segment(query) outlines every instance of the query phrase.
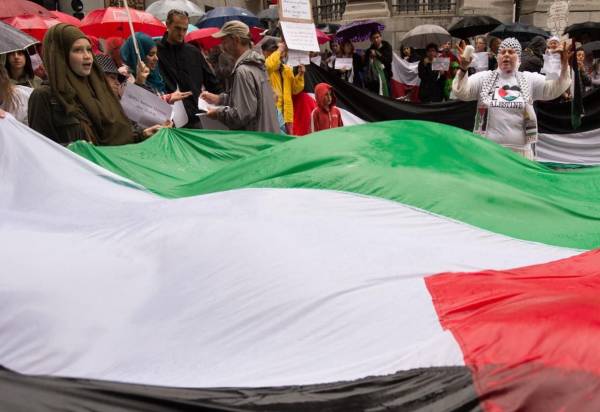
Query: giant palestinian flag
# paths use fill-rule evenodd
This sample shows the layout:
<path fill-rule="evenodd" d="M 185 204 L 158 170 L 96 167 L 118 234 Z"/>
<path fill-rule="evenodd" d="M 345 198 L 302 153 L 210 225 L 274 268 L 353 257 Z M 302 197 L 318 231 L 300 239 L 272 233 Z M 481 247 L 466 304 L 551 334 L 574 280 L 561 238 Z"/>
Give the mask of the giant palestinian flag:
<path fill-rule="evenodd" d="M 357 117 L 363 121 L 370 122 L 404 119 L 433 121 L 458 127 L 471 131 L 474 123 L 476 102 L 455 101 L 425 104 L 402 102 L 391 98 L 379 96 L 342 80 L 323 69 L 311 64 L 305 76 L 307 91 L 312 92 L 316 83 L 325 82 L 332 85 L 336 93 L 338 106 L 354 116 L 353 121 Z M 538 119 L 539 140 L 536 146 L 537 159 L 542 162 L 572 165 L 600 165 L 600 88 L 582 98 L 585 112 L 580 128 L 573 129 L 571 123 L 571 103 L 536 102 L 535 107 Z M 418 75 L 414 64 L 407 63 L 395 56 L 393 62 L 395 79 L 392 83 L 394 89 L 403 89 L 408 86 L 415 87 L 418 83 L 415 79 Z"/>
<path fill-rule="evenodd" d="M 600 171 L 593 167 L 561 173 L 524 159 L 491 142 L 454 127 L 422 121 L 392 121 L 330 130 L 299 139 L 258 133 L 164 130 L 142 144 L 103 148 L 80 142 L 66 150 L 10 118 L 0 122 L 0 410 L 170 411 L 225 410 L 295 411 L 513 411 L 597 411 L 600 407 L 600 253 L 594 250 L 600 243 Z"/>

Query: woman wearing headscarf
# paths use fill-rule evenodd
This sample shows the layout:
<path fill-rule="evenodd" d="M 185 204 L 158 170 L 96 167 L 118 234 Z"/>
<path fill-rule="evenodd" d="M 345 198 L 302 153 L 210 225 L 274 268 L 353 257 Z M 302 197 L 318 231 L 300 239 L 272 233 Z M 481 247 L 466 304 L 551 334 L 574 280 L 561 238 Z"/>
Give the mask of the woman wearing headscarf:
<path fill-rule="evenodd" d="M 569 87 L 571 80 L 568 62 L 569 54 L 565 47 L 561 54 L 561 70 L 559 78 L 555 80 L 548 80 L 540 73 L 518 72 L 521 54 L 521 45 L 515 38 L 506 38 L 500 45 L 498 51 L 498 69 L 483 71 L 469 77 L 468 68 L 471 60 L 463 56 L 464 49 L 459 49 L 460 54 L 459 59 L 460 68 L 453 82 L 453 92 L 458 99 L 467 101 L 474 100 L 478 101 L 475 123 L 475 133 L 482 135 L 532 160 L 534 159 L 533 145 L 537 140 L 537 120 L 533 106 L 534 100 L 552 100 L 559 96 Z"/>
<path fill-rule="evenodd" d="M 185 98 L 191 96 L 191 92 L 184 92 L 176 91 L 166 95 L 166 86 L 158 66 L 158 52 L 156 44 L 152 38 L 143 33 L 137 32 L 135 36 L 142 62 L 138 62 L 137 56 L 134 43 L 134 37 L 130 36 L 123 44 L 120 49 L 120 53 L 123 63 L 128 67 L 129 73 L 135 77 L 135 83 L 140 86 L 162 97 L 168 103 L 172 103 Z"/>
<path fill-rule="evenodd" d="M 57 142 L 65 145 L 77 140 L 85 140 L 98 145 L 121 145 L 143 140 L 146 136 L 133 133 L 130 122 L 125 115 L 119 102 L 107 83 L 103 72 L 94 60 L 90 41 L 77 27 L 65 24 L 57 24 L 49 29 L 44 38 L 43 45 L 44 53 L 43 58 L 49 81 L 33 91 L 29 101 L 28 114 L 30 127 Z"/>

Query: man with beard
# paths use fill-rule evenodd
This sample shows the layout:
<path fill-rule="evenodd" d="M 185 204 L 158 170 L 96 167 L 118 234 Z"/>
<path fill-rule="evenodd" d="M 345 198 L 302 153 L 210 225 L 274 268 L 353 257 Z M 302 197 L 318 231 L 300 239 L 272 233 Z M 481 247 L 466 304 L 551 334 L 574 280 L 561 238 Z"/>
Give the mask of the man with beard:
<path fill-rule="evenodd" d="M 207 111 L 207 117 L 217 119 L 231 129 L 238 130 L 246 130 L 279 133 L 279 124 L 277 120 L 276 108 L 272 89 L 266 74 L 264 57 L 251 49 L 251 41 L 249 27 L 242 22 L 234 20 L 225 23 L 219 32 L 215 33 L 213 37 L 222 39 L 221 45 L 224 52 L 230 55 L 235 61 L 232 74 L 233 78 L 231 89 L 219 95 L 208 92 L 202 92 L 201 97 L 210 104 L 224 106 Z"/>
<path fill-rule="evenodd" d="M 214 92 L 219 92 L 216 79 L 202 54 L 196 47 L 184 42 L 185 36 L 189 22 L 189 18 L 186 12 L 178 10 L 172 10 L 168 13 L 166 22 L 167 31 L 157 45 L 160 71 L 164 79 L 166 93 L 172 93 L 178 90 L 182 92 L 192 92 L 191 96 L 187 97 L 183 101 L 189 121 L 186 127 L 195 127 L 199 123 L 196 115 L 199 111 L 197 102 L 203 87 L 207 90 Z"/>

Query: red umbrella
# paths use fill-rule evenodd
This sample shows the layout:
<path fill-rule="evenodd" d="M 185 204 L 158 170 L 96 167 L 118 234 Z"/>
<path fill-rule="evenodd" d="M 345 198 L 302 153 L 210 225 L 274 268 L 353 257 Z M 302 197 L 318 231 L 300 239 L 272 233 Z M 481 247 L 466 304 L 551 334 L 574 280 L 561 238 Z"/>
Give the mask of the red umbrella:
<path fill-rule="evenodd" d="M 267 30 L 264 28 L 253 26 L 254 27 L 250 27 L 250 32 L 252 40 L 255 44 L 259 42 L 264 37 L 263 33 Z"/>
<path fill-rule="evenodd" d="M 80 28 L 84 33 L 102 38 L 113 37 L 117 36 L 124 38 L 129 37 L 131 33 L 129 27 L 127 13 L 125 8 L 111 7 L 104 9 L 96 9 L 89 13 L 81 22 Z M 159 20 L 155 17 L 148 13 L 134 9 L 129 9 L 131 14 L 135 32 L 142 32 L 152 37 L 157 36 L 162 36 L 166 30 L 166 26 Z"/>
<path fill-rule="evenodd" d="M 22 15 L 19 16 L 3 19 L 4 22 L 20 30 L 41 41 L 43 40 L 45 34 L 50 27 L 59 23 L 58 20 L 51 18 L 47 18 L 36 15 Z"/>
<path fill-rule="evenodd" d="M 222 41 L 219 39 L 212 38 L 212 34 L 219 32 L 219 29 L 214 27 L 209 27 L 196 30 L 190 33 L 185 36 L 185 41 L 190 43 L 194 43 L 202 47 L 203 49 L 208 50 L 215 46 L 219 45 Z"/>
<path fill-rule="evenodd" d="M 81 26 L 82 22 L 77 18 L 68 14 L 59 11 L 55 11 L 51 10 L 49 12 L 52 16 L 53 17 L 58 20 L 62 23 L 64 23 L 73 25 L 77 27 Z"/>
<path fill-rule="evenodd" d="M 317 39 L 319 44 L 323 44 L 329 42 L 331 39 L 333 37 L 326 34 L 320 30 L 319 29 L 315 29 L 317 34 Z"/>
<path fill-rule="evenodd" d="M 43 7 L 31 1 L 25 0 L 2 0 L 0 8 L 0 19 L 4 19 L 12 17 L 20 16 L 25 14 L 34 15 L 45 17 L 50 17 L 49 11 Z"/>

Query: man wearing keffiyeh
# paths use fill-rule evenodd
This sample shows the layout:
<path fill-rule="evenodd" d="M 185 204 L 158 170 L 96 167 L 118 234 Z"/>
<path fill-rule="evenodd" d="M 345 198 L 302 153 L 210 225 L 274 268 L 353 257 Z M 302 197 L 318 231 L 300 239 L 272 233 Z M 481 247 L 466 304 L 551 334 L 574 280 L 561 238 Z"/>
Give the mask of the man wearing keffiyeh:
<path fill-rule="evenodd" d="M 490 139 L 531 160 L 535 158 L 534 145 L 537 140 L 537 120 L 533 106 L 534 100 L 552 100 L 559 96 L 569 87 L 571 79 L 568 63 L 568 53 L 565 49 L 561 53 L 561 73 L 557 80 L 548 80 L 540 73 L 518 72 L 522 50 L 519 41 L 514 38 L 508 38 L 503 40 L 498 49 L 498 69 L 483 71 L 470 76 L 467 71 L 471 60 L 463 57 L 463 50 L 459 49 L 460 68 L 453 82 L 453 92 L 458 99 L 467 101 L 478 100 L 474 132 Z"/>

